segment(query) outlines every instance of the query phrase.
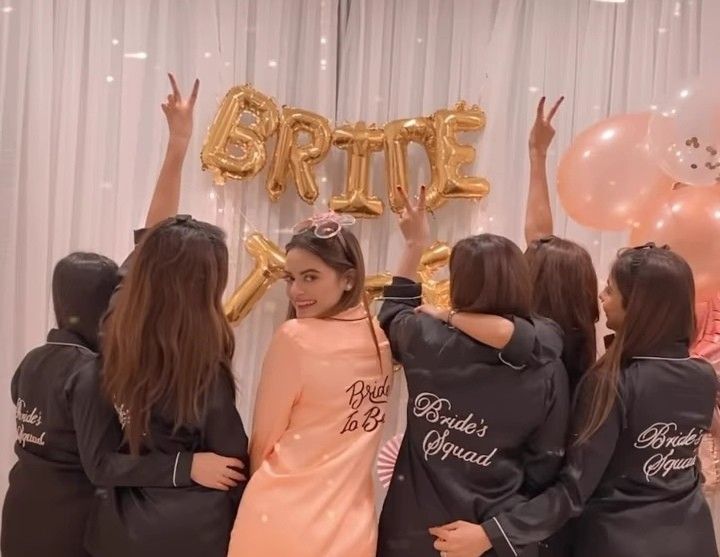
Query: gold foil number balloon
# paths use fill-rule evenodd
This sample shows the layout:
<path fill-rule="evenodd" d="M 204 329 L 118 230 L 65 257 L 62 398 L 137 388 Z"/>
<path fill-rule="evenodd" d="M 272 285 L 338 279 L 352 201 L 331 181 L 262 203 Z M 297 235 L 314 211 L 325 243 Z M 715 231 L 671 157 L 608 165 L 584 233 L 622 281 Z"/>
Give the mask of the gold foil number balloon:
<path fill-rule="evenodd" d="M 285 274 L 285 254 L 272 242 L 259 233 L 253 233 L 245 241 L 245 248 L 255 261 L 255 267 L 235 291 L 225 305 L 225 313 L 230 323 L 236 323 L 245 318 L 270 287 Z M 441 268 L 448 265 L 451 249 L 446 242 L 436 242 L 424 252 L 418 270 L 418 275 L 423 287 L 423 298 L 426 303 L 446 308 L 450 307 L 449 294 L 449 280 L 433 280 L 433 275 Z M 365 281 L 365 292 L 370 302 L 381 299 L 384 287 L 392 283 L 392 273 L 385 272 L 376 275 L 366 276 Z"/>
<path fill-rule="evenodd" d="M 210 169 L 214 174 L 215 184 L 222 185 L 227 178 L 241 180 L 257 175 L 265 164 L 267 156 L 264 142 L 276 131 L 279 117 L 278 109 L 272 99 L 256 90 L 249 84 L 230 89 L 223 100 L 213 122 L 208 131 L 201 154 L 202 169 Z M 249 113 L 255 118 L 254 122 L 247 124 L 242 122 L 243 116 Z"/>

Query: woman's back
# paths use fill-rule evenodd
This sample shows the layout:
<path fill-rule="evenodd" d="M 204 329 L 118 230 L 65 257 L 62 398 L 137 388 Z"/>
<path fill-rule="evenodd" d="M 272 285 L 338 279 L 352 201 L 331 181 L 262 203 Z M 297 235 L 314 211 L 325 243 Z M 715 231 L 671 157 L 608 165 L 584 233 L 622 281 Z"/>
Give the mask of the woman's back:
<path fill-rule="evenodd" d="M 141 449 L 141 454 L 175 455 L 175 465 L 173 469 L 173 487 L 154 487 L 149 483 L 143 487 L 116 487 L 98 492 L 96 508 L 88 525 L 86 544 L 92 554 L 105 556 L 150 555 L 167 552 L 176 555 L 221 555 L 226 551 L 231 524 L 244 489 L 244 483 L 228 491 L 213 490 L 188 482 L 193 452 L 212 452 L 248 462 L 248 442 L 241 419 L 235 407 L 235 386 L 227 375 L 220 373 L 210 387 L 205 411 L 199 424 L 175 426 L 171 418 L 156 409 L 152 410 L 147 438 Z M 85 392 L 100 392 L 100 363 L 94 373 L 86 373 Z M 121 413 L 121 422 L 132 418 Z M 125 443 L 121 452 L 130 452 Z"/>
<path fill-rule="evenodd" d="M 711 532 L 710 516 L 699 488 L 700 476 L 697 464 L 697 449 L 704 433 L 710 426 L 718 385 L 710 363 L 688 358 L 686 347 L 664 357 L 637 358 L 620 374 L 620 401 L 603 430 L 617 431 L 614 453 L 610 441 L 602 450 L 612 456 L 593 495 L 575 526 L 573 555 L 600 555 L 621 543 L 628 548 L 628 556 L 634 549 L 651 554 L 674 555 L 715 555 L 715 541 L 711 539 L 673 535 L 685 528 L 701 528 Z M 652 524 L 652 531 L 641 540 L 631 541 L 647 526 Z"/>
<path fill-rule="evenodd" d="M 177 482 L 178 478 L 188 479 L 192 452 L 210 452 L 247 462 L 247 437 L 235 405 L 235 387 L 230 368 L 234 350 L 234 337 L 223 312 L 222 299 L 228 276 L 228 255 L 224 233 L 217 226 L 195 220 L 186 215 L 163 220 L 147 232 L 133 254 L 132 264 L 110 314 L 103 323 L 103 363 L 85 375 L 87 397 L 101 393 L 120 408 L 123 431 L 123 451 L 129 454 L 142 454 L 155 458 L 174 454 L 173 489 L 146 482 L 135 488 L 112 488 L 101 497 L 88 534 L 88 547 L 94 555 L 139 557 L 159 554 L 225 556 L 232 518 L 242 493 L 242 486 L 223 492 Z M 107 419 L 107 432 L 119 429 L 117 420 Z"/>
<path fill-rule="evenodd" d="M 651 358 L 637 358 L 622 372 L 620 392 L 623 408 L 623 428 L 618 438 L 616 450 L 596 493 L 601 498 L 604 491 L 616 490 L 629 494 L 642 493 L 645 500 L 668 498 L 695 488 L 699 477 L 696 464 L 697 448 L 712 419 L 717 381 L 711 365 L 705 361 L 689 358 L 685 349 L 685 356 L 674 356 L 679 359 Z M 594 499 L 591 504 L 603 504 Z"/>
<path fill-rule="evenodd" d="M 286 322 L 279 330 L 273 344 L 284 343 L 279 354 L 269 354 L 268 358 L 287 358 L 288 374 L 286 387 L 293 384 L 297 389 L 295 404 L 289 417 L 288 427 L 276 441 L 277 450 L 267 447 L 261 437 L 252 438 L 251 455 L 255 466 L 264 457 L 264 464 L 277 472 L 283 470 L 311 469 L 335 458 L 347 458 L 346 451 L 373 452 L 379 441 L 380 428 L 384 422 L 388 397 L 392 381 L 392 365 L 388 343 L 381 330 L 377 329 L 382 360 L 382 368 L 362 309 L 357 308 L 341 314 L 334 319 L 296 319 Z M 297 441 L 302 441 L 300 450 L 283 450 L 287 447 L 297 446 Z M 359 315 L 359 320 L 344 320 L 352 318 Z"/>
<path fill-rule="evenodd" d="M 384 424 L 393 372 L 388 341 L 374 323 L 379 350 L 378 354 L 364 308 L 356 307 L 326 319 L 305 318 L 286 321 L 276 333 L 267 354 L 257 397 L 251 444 L 251 461 L 254 472 L 243 498 L 233 532 L 230 555 L 281 555 L 284 548 L 294 548 L 293 555 L 364 556 L 374 555 L 377 526 L 374 502 L 372 467 Z"/>
<path fill-rule="evenodd" d="M 600 295 L 608 327 L 616 333 L 607 351 L 581 381 L 573 415 L 573 442 L 568 446 L 565 466 L 554 485 L 532 500 L 483 523 L 481 528 L 501 555 L 552 534 L 570 518 L 579 517 L 574 523 L 572 554 L 581 557 L 628 557 L 644 554 L 660 557 L 718 557 L 709 510 L 701 490 L 696 455 L 703 434 L 711 425 L 718 384 L 710 364 L 689 358 L 689 339 L 694 337 L 694 287 L 691 269 L 683 259 L 666 248 L 650 244 L 621 251 L 612 266 L 606 287 Z"/>
<path fill-rule="evenodd" d="M 18 460 L 10 472 L 8 489 L 3 510 L 2 533 L 2 553 L 7 556 L 43 553 L 54 547 L 57 555 L 83 555 L 82 538 L 86 520 L 92 506 L 94 488 L 84 471 L 79 453 L 71 404 L 71 395 L 76 374 L 81 367 L 97 356 L 72 332 L 55 329 L 48 334 L 48 343 L 31 351 L 24 359 L 13 377 L 11 390 L 16 409 L 17 440 L 14 447 Z M 30 527 L 34 523 L 44 525 L 38 531 Z"/>
<path fill-rule="evenodd" d="M 553 480 L 562 460 L 568 412 L 567 377 L 560 358 L 562 345 L 559 329 L 551 321 L 538 318 L 531 324 L 517 319 L 516 331 L 507 349 L 515 352 L 524 346 L 529 365 L 513 367 L 504 363 L 501 352 L 473 340 L 443 323 L 427 316 L 414 314 L 410 295 L 406 301 L 385 301 L 380 319 L 391 340 L 394 355 L 404 366 L 409 392 L 407 428 L 381 518 L 379 556 L 437 555 L 427 528 L 457 520 L 480 521 L 537 493 Z M 401 298 L 403 293 L 386 291 L 386 299 Z"/>

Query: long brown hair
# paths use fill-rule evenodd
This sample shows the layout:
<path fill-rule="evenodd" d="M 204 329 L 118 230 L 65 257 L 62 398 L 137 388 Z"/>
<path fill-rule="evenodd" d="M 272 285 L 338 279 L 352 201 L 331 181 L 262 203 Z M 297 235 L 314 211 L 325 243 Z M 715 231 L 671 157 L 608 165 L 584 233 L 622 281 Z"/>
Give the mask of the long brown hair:
<path fill-rule="evenodd" d="M 531 292 L 528 266 L 518 246 L 505 237 L 487 233 L 466 238 L 458 242 L 453 248 L 449 262 L 451 304 L 455 310 L 464 312 L 529 317 L 531 310 Z"/>
<path fill-rule="evenodd" d="M 317 237 L 312 227 L 293 236 L 286 246 L 286 253 L 293 249 L 301 249 L 318 257 L 327 265 L 340 275 L 349 274 L 353 286 L 349 291 L 344 291 L 338 303 L 320 318 L 328 318 L 356 306 L 362 302 L 365 309 L 369 326 L 380 364 L 382 369 L 382 358 L 379 343 L 372 319 L 364 286 L 365 272 L 364 258 L 360 244 L 355 235 L 343 226 L 335 236 L 328 238 Z M 293 304 L 289 303 L 287 318 L 292 319 L 296 318 L 296 312 Z"/>
<path fill-rule="evenodd" d="M 607 351 L 589 371 L 583 381 L 587 382 L 583 389 L 591 397 L 588 406 L 583 409 L 583 422 L 576 442 L 581 443 L 588 440 L 604 423 L 611 411 L 618 395 L 620 369 L 636 356 L 651 356 L 663 348 L 678 342 L 688 344 L 695 337 L 694 294 L 694 282 L 691 269 L 683 258 L 666 248 L 659 248 L 649 244 L 641 247 L 622 250 L 613 264 L 610 275 L 619 292 L 625 312 L 625 317 Z"/>
<path fill-rule="evenodd" d="M 200 423 L 205 412 L 207 396 L 214 381 L 223 375 L 232 382 L 231 361 L 234 350 L 234 337 L 223 312 L 222 299 L 228 276 L 228 253 L 223 233 L 218 227 L 186 217 L 177 217 L 162 222 L 149 231 L 135 252 L 132 266 L 117 296 L 117 303 L 104 325 L 103 351 L 104 355 L 104 390 L 111 400 L 129 414 L 129 420 L 124 429 L 125 438 L 132 454 L 137 454 L 149 429 L 151 415 L 157 413 L 174 421 L 175 427 Z"/>
<path fill-rule="evenodd" d="M 574 242 L 553 235 L 530 242 L 525 254 L 529 265 L 532 285 L 532 310 L 537 314 L 551 319 L 556 322 L 567 336 L 577 331 L 583 340 L 581 354 L 583 371 L 595 362 L 597 353 L 595 325 L 599 319 L 598 290 L 597 276 L 590 256 L 586 249 Z"/>

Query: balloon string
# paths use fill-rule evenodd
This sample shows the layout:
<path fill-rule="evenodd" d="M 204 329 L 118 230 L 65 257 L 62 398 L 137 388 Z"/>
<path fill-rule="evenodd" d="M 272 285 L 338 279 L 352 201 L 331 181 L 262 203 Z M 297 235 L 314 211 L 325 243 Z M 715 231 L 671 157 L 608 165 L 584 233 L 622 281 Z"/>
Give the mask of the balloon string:
<path fill-rule="evenodd" d="M 236 208 L 239 213 L 245 224 L 245 228 L 244 233 L 246 236 L 247 232 L 247 228 L 250 228 L 250 232 L 258 232 L 259 228 L 248 218 L 246 214 L 240 207 Z"/>
<path fill-rule="evenodd" d="M 222 215 L 221 219 L 224 227 L 229 228 L 227 225 L 227 218 L 225 192 L 226 186 L 214 186 L 216 194 L 216 213 Z M 244 224 L 243 237 L 246 237 L 248 232 L 259 232 L 260 230 L 242 209 L 239 203 L 233 203 L 232 206 L 233 211 L 236 211 L 240 216 Z"/>

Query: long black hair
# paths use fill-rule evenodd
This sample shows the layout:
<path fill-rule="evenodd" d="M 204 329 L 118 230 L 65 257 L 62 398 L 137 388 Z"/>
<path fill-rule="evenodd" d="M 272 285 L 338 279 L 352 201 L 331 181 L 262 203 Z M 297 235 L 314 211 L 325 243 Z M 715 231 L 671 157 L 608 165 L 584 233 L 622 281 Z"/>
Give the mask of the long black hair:
<path fill-rule="evenodd" d="M 52 296 L 56 320 L 59 328 L 73 332 L 82 338 L 88 347 L 96 351 L 99 349 L 99 328 L 101 319 L 106 311 L 113 292 L 119 283 L 118 266 L 113 260 L 96 253 L 74 252 L 60 260 L 54 268 L 52 279 Z"/>

